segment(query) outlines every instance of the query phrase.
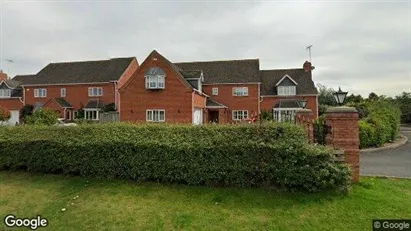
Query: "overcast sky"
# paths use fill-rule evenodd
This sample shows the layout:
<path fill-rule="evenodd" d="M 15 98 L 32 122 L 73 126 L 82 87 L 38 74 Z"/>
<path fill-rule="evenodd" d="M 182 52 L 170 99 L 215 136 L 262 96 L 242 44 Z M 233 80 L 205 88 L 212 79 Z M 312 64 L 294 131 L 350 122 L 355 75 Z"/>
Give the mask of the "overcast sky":
<path fill-rule="evenodd" d="M 292 1 L 237 2 L 207 1 L 197 2 L 177 1 L 17 1 L 0 0 L 1 23 L 0 38 L 0 68 L 12 76 L 19 74 L 34 74 L 51 62 L 103 59 L 136 56 L 140 64 L 154 48 L 172 62 L 191 61 L 260 58 L 260 69 L 299 68 L 308 57 L 306 46 L 312 44 L 312 63 L 316 68 L 313 73 L 313 80 L 335 88 L 339 86 L 351 93 L 366 95 L 372 91 L 391 96 L 396 95 L 404 91 L 411 92 L 411 5 L 409 0 L 401 1 Z M 14 63 L 9 63 L 5 59 L 13 59 Z"/>

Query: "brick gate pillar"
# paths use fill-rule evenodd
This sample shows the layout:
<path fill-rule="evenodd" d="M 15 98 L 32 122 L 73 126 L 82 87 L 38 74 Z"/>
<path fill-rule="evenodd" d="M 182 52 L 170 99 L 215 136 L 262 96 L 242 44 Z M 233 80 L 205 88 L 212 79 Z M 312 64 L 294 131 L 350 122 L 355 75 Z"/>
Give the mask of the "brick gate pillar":
<path fill-rule="evenodd" d="M 313 113 L 311 109 L 300 109 L 296 111 L 296 123 L 303 126 L 306 131 L 309 142 L 309 143 L 313 143 L 314 141 L 314 117 Z"/>
<path fill-rule="evenodd" d="M 325 114 L 325 122 L 329 129 L 326 136 L 326 144 L 335 147 L 344 149 L 345 162 L 351 166 L 353 173 L 353 181 L 358 183 L 359 179 L 359 169 L 360 165 L 359 160 L 359 129 L 358 122 L 359 118 L 358 113 L 356 109 L 352 107 L 331 107 L 333 108 L 328 108 Z"/>

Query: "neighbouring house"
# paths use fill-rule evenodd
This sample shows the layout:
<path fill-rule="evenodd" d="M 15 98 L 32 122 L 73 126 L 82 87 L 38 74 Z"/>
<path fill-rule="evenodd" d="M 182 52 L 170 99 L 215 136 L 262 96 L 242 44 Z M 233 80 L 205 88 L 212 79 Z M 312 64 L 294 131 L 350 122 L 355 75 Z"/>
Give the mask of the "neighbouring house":
<path fill-rule="evenodd" d="M 19 114 L 20 109 L 23 105 L 22 87 L 20 86 L 21 82 L 13 79 L 8 78 L 7 74 L 0 70 L 0 106 L 9 110 L 11 117 L 8 121 L 3 124 L 7 124 L 14 125 L 20 123 Z"/>
<path fill-rule="evenodd" d="M 120 108 L 118 90 L 132 75 L 138 68 L 138 62 L 134 56 L 129 58 L 115 58 L 107 60 L 72 62 L 50 63 L 35 75 L 17 76 L 11 80 L 19 83 L 18 89 L 22 92 L 20 96 L 23 100 L 23 105 L 28 104 L 33 105 L 35 109 L 40 108 L 48 108 L 54 110 L 59 113 L 62 119 L 69 120 L 79 117 L 81 111 L 81 117 L 90 120 L 99 120 L 99 116 L 105 105 L 114 104 L 114 109 L 118 111 Z"/>
<path fill-rule="evenodd" d="M 285 120 L 285 116 L 294 114 L 297 109 L 302 107 L 302 101 L 306 101 L 306 108 L 313 110 L 316 119 L 318 112 L 317 91 L 312 80 L 311 72 L 313 68 L 309 62 L 304 63 L 304 68 L 284 70 L 260 70 L 258 59 L 194 62 L 173 63 L 154 50 L 141 65 L 139 69 L 124 85 L 119 91 L 121 104 L 120 121 L 187 123 L 199 124 L 206 123 L 227 123 L 238 122 L 258 117 L 262 110 L 272 111 L 274 119 Z"/>
<path fill-rule="evenodd" d="M 207 96 L 203 93 L 202 86 L 204 79 L 203 74 L 201 70 L 194 70 L 184 71 L 168 60 L 157 52 L 153 51 L 144 61 L 140 66 L 138 70 L 119 90 L 121 106 L 120 111 L 120 121 L 147 122 L 163 122 L 203 124 L 203 119 Z"/>

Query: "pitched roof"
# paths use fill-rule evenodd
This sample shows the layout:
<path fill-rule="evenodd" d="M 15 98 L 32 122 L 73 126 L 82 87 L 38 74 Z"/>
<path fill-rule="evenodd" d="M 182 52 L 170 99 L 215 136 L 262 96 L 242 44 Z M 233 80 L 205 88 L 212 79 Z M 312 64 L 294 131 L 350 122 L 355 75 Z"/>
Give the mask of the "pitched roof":
<path fill-rule="evenodd" d="M 90 61 L 72 62 L 50 63 L 33 77 L 18 77 L 23 81 L 22 85 L 43 84 L 60 84 L 83 83 L 109 82 L 118 80 L 133 60 L 135 57 L 129 57 L 127 58 L 117 58 L 106 60 Z"/>
<path fill-rule="evenodd" d="M 55 98 L 55 101 L 63 108 L 72 108 L 72 105 L 63 98 Z"/>
<path fill-rule="evenodd" d="M 225 105 L 218 102 L 207 97 L 206 103 L 206 107 L 216 107 L 227 108 L 227 106 L 225 106 Z"/>
<path fill-rule="evenodd" d="M 286 69 L 268 70 L 264 70 L 260 71 L 261 75 L 261 95 L 277 95 L 276 84 L 286 75 L 290 76 L 293 80 L 297 82 L 296 91 L 297 94 L 319 94 L 315 86 L 311 76 L 311 72 L 306 72 L 302 69 Z"/>
<path fill-rule="evenodd" d="M 98 99 L 90 99 L 87 104 L 84 108 L 87 109 L 100 109 L 104 107 L 104 102 L 102 100 Z"/>
<path fill-rule="evenodd" d="M 20 87 L 20 83 L 21 82 L 10 79 L 5 79 L 7 80 L 2 80 L 1 79 L 0 84 L 4 82 L 8 87 L 12 89 L 18 88 Z"/>
<path fill-rule="evenodd" d="M 173 63 L 185 71 L 194 70 L 199 70 L 203 71 L 204 80 L 204 84 L 223 83 L 248 83 L 252 82 L 255 83 L 260 82 L 259 71 L 259 59 L 247 59 L 243 60 L 214 61 L 193 62 L 189 62 Z"/>
<path fill-rule="evenodd" d="M 197 78 L 195 79 L 201 78 L 202 72 L 201 70 L 192 70 L 184 71 L 186 70 L 181 70 L 180 72 L 184 77 L 185 78 Z"/>
<path fill-rule="evenodd" d="M 32 80 L 30 79 L 35 77 L 35 75 L 16 75 L 16 76 L 12 78 L 12 80 L 17 81 L 21 83 L 24 83 L 26 81 L 30 81 Z"/>
<path fill-rule="evenodd" d="M 272 107 L 275 108 L 301 108 L 299 101 L 298 101 L 294 99 L 281 99 Z"/>

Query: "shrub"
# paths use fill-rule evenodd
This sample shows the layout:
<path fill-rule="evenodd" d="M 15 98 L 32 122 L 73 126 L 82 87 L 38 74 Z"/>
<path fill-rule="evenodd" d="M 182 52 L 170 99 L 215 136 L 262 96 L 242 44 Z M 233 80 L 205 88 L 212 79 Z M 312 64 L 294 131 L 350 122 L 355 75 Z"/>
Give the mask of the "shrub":
<path fill-rule="evenodd" d="M 29 104 L 27 104 L 23 106 L 20 110 L 20 118 L 24 121 L 25 121 L 25 117 L 28 116 L 32 115 L 34 110 L 34 106 Z"/>
<path fill-rule="evenodd" d="M 357 110 L 360 108 L 367 112 L 366 117 L 361 119 L 359 122 L 360 148 L 372 147 L 378 147 L 382 145 L 387 142 L 395 140 L 399 132 L 401 113 L 398 106 L 394 103 L 384 100 L 375 100 L 369 102 L 360 104 L 356 106 Z"/>
<path fill-rule="evenodd" d="M 260 120 L 263 121 L 272 121 L 273 119 L 273 115 L 272 111 L 264 110 L 262 110 L 260 116 Z"/>
<path fill-rule="evenodd" d="M 28 116 L 25 117 L 25 122 L 26 124 L 43 125 L 52 125 L 56 124 L 59 116 L 55 111 L 48 109 L 42 109 L 42 108 L 34 111 L 32 115 Z"/>
<path fill-rule="evenodd" d="M 248 125 L 197 126 L 185 125 L 138 125 L 118 123 L 110 124 L 87 125 L 72 127 L 46 127 L 28 126 L 0 129 L 0 169 L 13 169 L 24 168 L 30 171 L 36 171 L 54 173 L 76 174 L 87 176 L 189 184 L 194 185 L 218 185 L 244 187 L 275 186 L 281 189 L 295 191 L 295 190 L 312 192 L 347 187 L 350 179 L 349 167 L 333 162 L 330 149 L 323 147 L 313 147 L 308 144 L 304 130 L 297 125 L 268 123 L 260 126 Z"/>

